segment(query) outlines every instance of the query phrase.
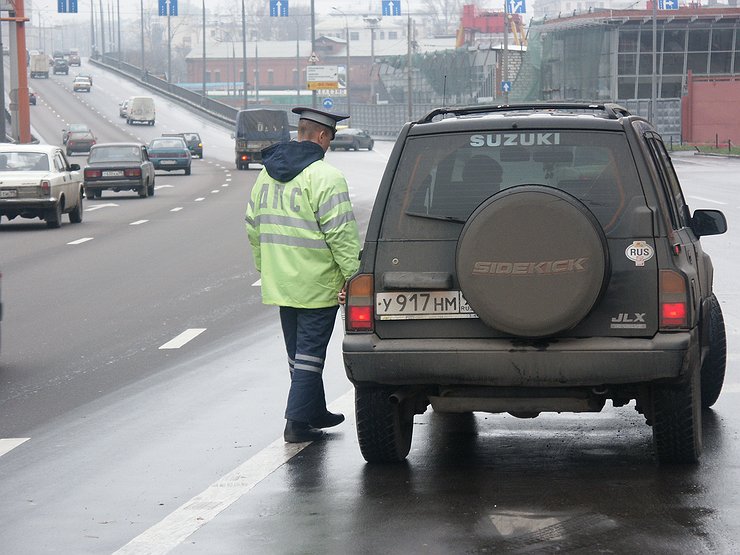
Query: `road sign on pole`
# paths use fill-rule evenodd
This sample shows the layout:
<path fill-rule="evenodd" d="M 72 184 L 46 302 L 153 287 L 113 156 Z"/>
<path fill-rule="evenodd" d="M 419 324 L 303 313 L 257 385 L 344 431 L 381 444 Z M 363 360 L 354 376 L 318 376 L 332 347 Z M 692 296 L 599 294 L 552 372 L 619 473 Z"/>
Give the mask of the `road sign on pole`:
<path fill-rule="evenodd" d="M 289 14 L 289 4 L 288 0 L 270 0 L 270 17 L 287 17 Z"/>
<path fill-rule="evenodd" d="M 526 7 L 525 0 L 506 0 L 506 9 L 507 13 L 512 14 L 526 14 Z"/>
<path fill-rule="evenodd" d="M 178 0 L 158 0 L 158 16 L 166 16 L 168 15 L 173 16 L 178 16 Z M 168 11 L 168 4 L 169 6 L 169 14 Z"/>
<path fill-rule="evenodd" d="M 512 86 L 511 81 L 502 81 L 501 84 L 501 89 L 503 93 L 507 93 L 511 91 Z"/>
<path fill-rule="evenodd" d="M 327 110 L 331 110 L 333 107 L 334 103 L 332 98 L 324 98 L 322 103 L 323 107 Z"/>
<path fill-rule="evenodd" d="M 401 0 L 382 0 L 382 16 L 401 16 Z"/>
<path fill-rule="evenodd" d="M 57 0 L 58 13 L 78 13 L 77 0 Z"/>
<path fill-rule="evenodd" d="M 658 8 L 661 10 L 679 10 L 678 0 L 658 0 Z"/>

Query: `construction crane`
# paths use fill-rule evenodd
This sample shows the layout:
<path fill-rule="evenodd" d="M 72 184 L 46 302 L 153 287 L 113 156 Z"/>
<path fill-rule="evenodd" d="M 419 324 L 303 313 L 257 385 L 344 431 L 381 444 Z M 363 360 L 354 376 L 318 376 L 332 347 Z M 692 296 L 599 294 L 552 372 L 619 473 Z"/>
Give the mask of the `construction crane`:
<path fill-rule="evenodd" d="M 513 44 L 520 46 L 526 46 L 526 35 L 522 18 L 519 14 L 506 14 L 502 11 L 479 11 L 476 5 L 467 3 L 464 7 L 456 39 L 456 46 L 473 45 L 478 34 L 503 35 L 507 17 L 509 21 L 509 32 L 513 38 Z"/>

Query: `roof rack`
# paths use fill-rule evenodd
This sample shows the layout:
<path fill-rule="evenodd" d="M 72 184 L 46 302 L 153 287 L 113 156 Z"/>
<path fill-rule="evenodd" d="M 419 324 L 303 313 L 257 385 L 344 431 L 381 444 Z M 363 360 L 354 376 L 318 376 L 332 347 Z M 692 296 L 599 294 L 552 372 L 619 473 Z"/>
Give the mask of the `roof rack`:
<path fill-rule="evenodd" d="M 558 111 L 563 112 L 603 112 L 608 119 L 617 119 L 621 117 L 633 115 L 627 109 L 615 103 L 560 102 L 554 103 L 537 103 L 502 105 L 481 105 L 457 107 L 438 108 L 433 110 L 420 119 L 416 123 L 431 123 L 436 116 L 451 114 L 457 116 L 503 112 L 537 112 L 541 111 L 548 112 Z"/>

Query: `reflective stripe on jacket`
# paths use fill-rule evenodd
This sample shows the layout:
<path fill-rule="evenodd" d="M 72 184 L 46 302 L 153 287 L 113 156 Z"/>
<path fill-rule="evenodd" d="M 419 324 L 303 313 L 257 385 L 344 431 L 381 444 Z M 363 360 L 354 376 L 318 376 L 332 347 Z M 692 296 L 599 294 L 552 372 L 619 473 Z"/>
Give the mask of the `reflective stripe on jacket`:
<path fill-rule="evenodd" d="M 321 159 L 309 165 L 293 179 L 284 183 L 274 180 L 265 169 L 261 171 L 253 188 L 246 214 L 246 226 L 256 268 L 261 272 L 262 303 L 297 308 L 324 308 L 338 304 L 337 295 L 347 279 L 358 270 L 360 247 L 358 229 L 352 209 L 346 181 L 339 171 Z"/>

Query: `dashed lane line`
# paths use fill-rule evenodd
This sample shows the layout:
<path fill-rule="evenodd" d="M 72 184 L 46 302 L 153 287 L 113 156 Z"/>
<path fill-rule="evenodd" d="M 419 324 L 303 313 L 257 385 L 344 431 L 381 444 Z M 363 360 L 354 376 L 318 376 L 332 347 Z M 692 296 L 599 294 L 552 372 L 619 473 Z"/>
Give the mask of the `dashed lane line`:
<path fill-rule="evenodd" d="M 183 210 L 183 207 L 176 207 L 169 210 L 172 212 L 177 212 Z"/>
<path fill-rule="evenodd" d="M 192 328 L 186 330 L 158 348 L 161 350 L 172 349 L 178 349 L 197 337 L 207 329 L 205 328 Z"/>
<path fill-rule="evenodd" d="M 114 555 L 130 555 L 134 554 L 163 555 L 173 550 L 201 527 L 214 519 L 222 512 L 243 497 L 311 443 L 294 443 L 286 444 L 281 437 L 209 486 L 202 492 L 187 502 L 114 553 Z M 354 411 L 354 390 L 351 389 L 330 405 L 330 410 L 346 413 Z"/>
<path fill-rule="evenodd" d="M 66 243 L 69 245 L 77 245 L 90 241 L 94 239 L 93 237 L 85 237 Z"/>
<path fill-rule="evenodd" d="M 129 225 L 131 226 L 135 226 L 143 224 L 148 222 L 150 220 L 146 220 L 138 220 L 130 223 Z"/>
<path fill-rule="evenodd" d="M 205 197 L 199 197 L 195 199 L 194 202 L 200 202 L 205 200 Z"/>
<path fill-rule="evenodd" d="M 259 279 L 254 283 L 251 285 L 254 287 L 261 287 L 261 279 Z"/>
<path fill-rule="evenodd" d="M 90 206 L 89 207 L 84 209 L 84 211 L 89 212 L 98 210 L 103 208 L 112 207 L 117 207 L 120 205 L 113 203 L 104 203 L 102 204 L 98 204 Z"/>
<path fill-rule="evenodd" d="M 0 457 L 6 454 L 12 450 L 30 439 L 31 438 L 0 438 Z"/>

